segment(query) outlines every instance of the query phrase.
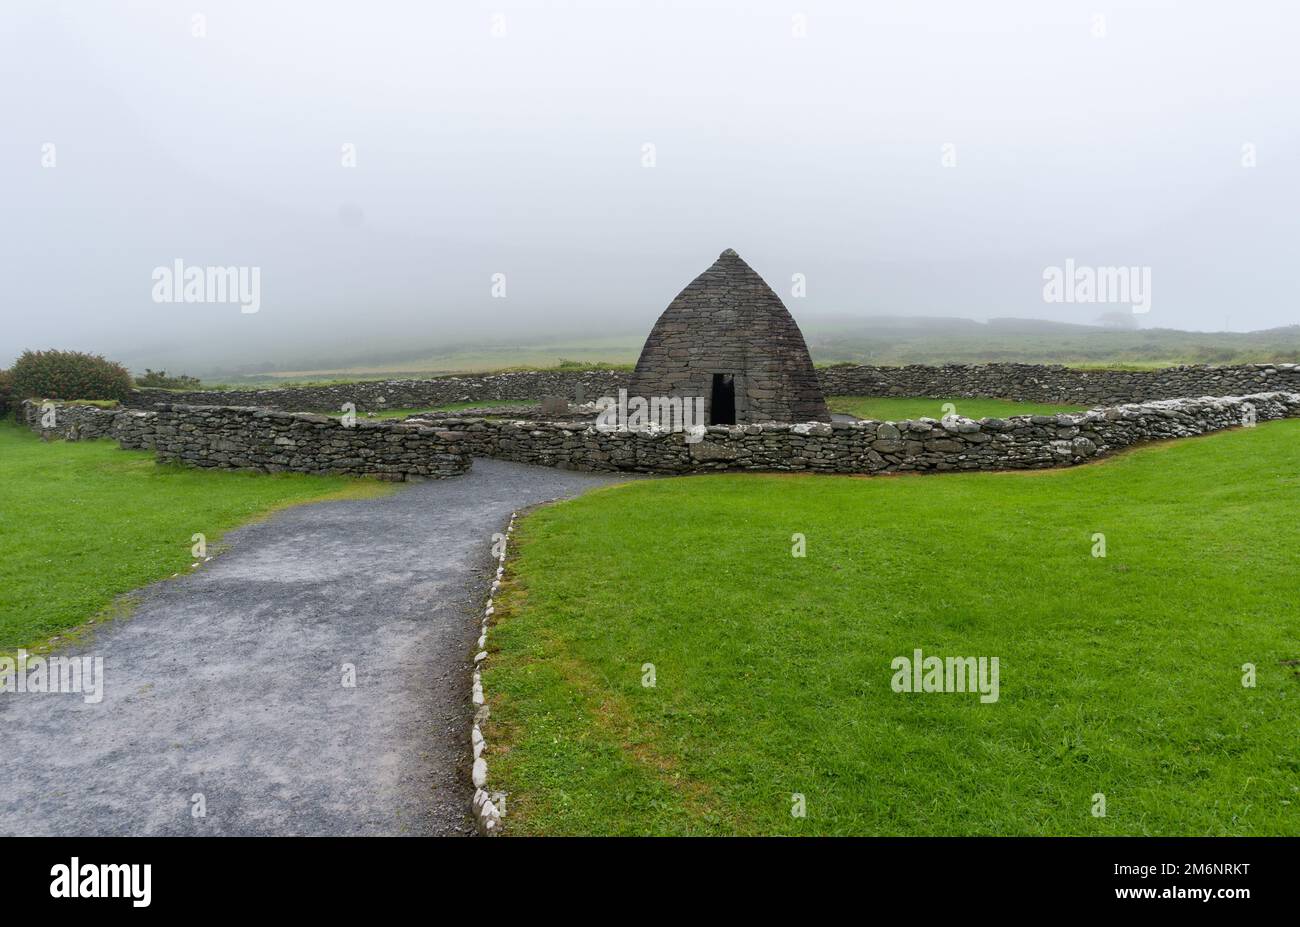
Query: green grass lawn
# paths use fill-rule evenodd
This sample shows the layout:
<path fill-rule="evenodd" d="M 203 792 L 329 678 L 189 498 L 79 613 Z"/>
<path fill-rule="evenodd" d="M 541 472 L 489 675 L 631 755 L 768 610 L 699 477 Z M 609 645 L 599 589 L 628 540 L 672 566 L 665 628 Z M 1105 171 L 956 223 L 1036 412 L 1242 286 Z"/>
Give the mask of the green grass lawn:
<path fill-rule="evenodd" d="M 988 417 L 1004 418 L 1015 415 L 1047 415 L 1081 410 L 1079 406 L 1040 404 L 994 399 L 932 399 L 844 396 L 827 398 L 830 411 L 849 414 L 865 420 L 890 421 L 914 420 L 923 417 L 939 419 L 952 410 L 945 410 L 945 403 L 955 407 L 955 414 L 972 419 Z"/>
<path fill-rule="evenodd" d="M 387 409 L 373 413 L 357 412 L 357 420 L 370 419 L 401 419 L 422 412 L 431 411 L 426 408 L 402 408 L 398 409 Z M 343 413 L 338 409 L 322 410 L 315 413 L 341 418 Z"/>
<path fill-rule="evenodd" d="M 9 422 L 0 422 L 0 652 L 38 647 L 102 614 L 120 594 L 191 567 L 192 534 L 203 533 L 211 556 L 223 532 L 285 505 L 325 498 L 369 495 L 389 491 L 381 484 L 341 477 L 211 471 L 156 465 L 150 451 L 122 451 L 111 440 L 42 443 L 37 436 Z"/>
<path fill-rule="evenodd" d="M 900 421 L 925 417 L 939 419 L 945 414 L 944 403 L 955 405 L 956 414 L 975 419 L 986 417 L 1000 417 L 1080 411 L 1079 406 L 1025 403 L 994 399 L 929 399 L 842 396 L 827 398 L 832 411 L 854 415 L 859 418 L 887 421 Z M 369 416 L 359 413 L 358 417 L 379 419 L 402 418 L 428 411 L 445 412 L 469 409 L 517 406 L 527 403 L 517 400 L 485 400 L 481 401 L 453 403 L 434 407 L 390 409 Z M 326 410 L 321 413 L 336 416 L 342 414 L 336 410 Z"/>
<path fill-rule="evenodd" d="M 93 406 L 106 409 L 117 408 L 121 404 L 116 400 L 90 400 L 78 399 L 76 400 L 59 400 L 60 403 L 67 405 L 76 405 Z"/>
<path fill-rule="evenodd" d="M 486 408 L 509 407 L 529 405 L 538 407 L 539 403 L 522 400 L 481 400 L 452 403 L 434 407 L 430 409 L 419 411 L 434 411 L 441 412 L 458 411 L 467 409 Z"/>
<path fill-rule="evenodd" d="M 859 478 L 806 475 L 714 475 L 632 482 L 539 510 L 521 521 L 483 679 L 492 713 L 486 725 L 490 787 L 508 792 L 506 833 L 599 834 L 1300 834 L 1300 560 L 1300 420 L 1146 447 L 1093 465 L 1056 471 Z M 927 655 L 999 657 L 1000 700 L 983 705 L 976 694 L 895 693 L 890 661 L 917 648 Z M 790 555 L 795 532 L 806 535 L 806 558 Z M 1241 684 L 1245 662 L 1257 666 L 1257 687 Z M 1107 557 L 1091 556 L 1097 532 L 1106 534 Z M 805 796 L 806 818 L 791 816 L 795 793 Z M 1105 795 L 1106 817 L 1093 816 L 1095 793 Z M 644 687 L 645 664 L 654 664 L 656 685 Z"/>
<path fill-rule="evenodd" d="M 450 412 L 468 409 L 490 408 L 525 405 L 530 404 L 521 400 L 484 400 L 472 402 L 460 402 L 431 407 L 415 407 L 396 409 L 387 409 L 370 414 L 361 412 L 357 414 L 359 419 L 400 419 L 425 412 Z M 325 410 L 319 413 L 341 418 L 342 413 L 337 410 Z"/>

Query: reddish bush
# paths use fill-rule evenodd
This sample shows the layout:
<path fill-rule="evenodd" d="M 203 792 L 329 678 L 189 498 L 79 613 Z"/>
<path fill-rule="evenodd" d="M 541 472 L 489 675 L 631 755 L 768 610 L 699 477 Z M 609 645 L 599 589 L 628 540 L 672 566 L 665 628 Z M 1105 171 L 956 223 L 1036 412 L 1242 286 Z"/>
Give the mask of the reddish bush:
<path fill-rule="evenodd" d="M 85 353 L 50 350 L 38 352 L 26 351 L 20 356 L 11 369 L 13 394 L 16 400 L 28 398 L 74 400 L 125 400 L 132 389 L 132 380 L 129 372 L 123 366 L 99 356 Z"/>

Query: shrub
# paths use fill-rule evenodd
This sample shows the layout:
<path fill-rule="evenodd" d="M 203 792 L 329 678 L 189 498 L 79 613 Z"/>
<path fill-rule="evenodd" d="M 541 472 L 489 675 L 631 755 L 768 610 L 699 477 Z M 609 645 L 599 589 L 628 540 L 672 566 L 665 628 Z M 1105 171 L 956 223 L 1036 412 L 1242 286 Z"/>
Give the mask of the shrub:
<path fill-rule="evenodd" d="M 145 375 L 134 378 L 137 387 L 143 387 L 169 389 L 198 389 L 201 385 L 199 378 L 183 375 L 169 376 L 165 370 L 155 371 L 146 367 Z"/>
<path fill-rule="evenodd" d="M 12 394 L 13 392 L 13 376 L 11 371 L 7 370 L 0 370 L 0 418 L 4 417 L 16 405 L 16 401 Z"/>
<path fill-rule="evenodd" d="M 125 400 L 132 390 L 132 379 L 126 368 L 101 356 L 83 353 L 51 350 L 38 352 L 25 351 L 11 368 L 14 399 L 34 398 L 55 399 Z"/>

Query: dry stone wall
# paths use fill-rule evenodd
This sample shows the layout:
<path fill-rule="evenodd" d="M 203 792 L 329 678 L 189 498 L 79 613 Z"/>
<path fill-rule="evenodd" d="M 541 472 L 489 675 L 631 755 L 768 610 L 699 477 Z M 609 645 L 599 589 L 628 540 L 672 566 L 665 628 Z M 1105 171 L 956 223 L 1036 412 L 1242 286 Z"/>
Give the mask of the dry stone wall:
<path fill-rule="evenodd" d="M 472 462 L 458 435 L 417 423 L 357 421 L 351 428 L 328 416 L 250 408 L 177 405 L 161 405 L 152 410 L 97 410 L 98 416 L 82 412 L 85 406 L 55 405 L 55 428 L 43 428 L 40 403 L 25 402 L 23 416 L 34 431 L 74 440 L 95 437 L 112 437 L 124 448 L 153 448 L 159 461 L 176 462 L 195 467 L 377 476 L 389 480 L 450 477 L 466 472 Z"/>
<path fill-rule="evenodd" d="M 190 466 L 375 476 L 395 480 L 452 476 L 468 471 L 471 460 L 454 437 L 420 424 L 358 421 L 351 428 L 328 416 L 250 408 L 170 405 L 156 408 L 154 449 L 159 460 L 179 462 Z"/>
<path fill-rule="evenodd" d="M 151 408 L 157 404 L 254 406 L 282 411 L 337 412 L 344 403 L 353 403 L 358 412 L 427 407 L 463 402 L 519 400 L 535 401 L 545 396 L 560 396 L 575 400 L 581 394 L 586 401 L 617 393 L 620 387 L 626 387 L 630 374 L 623 372 L 594 370 L 590 371 L 537 371 L 415 380 L 370 381 L 326 386 L 289 387 L 263 390 L 175 391 L 144 389 L 134 391 L 125 405 L 138 408 Z"/>
<path fill-rule="evenodd" d="M 54 433 L 76 438 L 107 434 L 126 447 L 153 447 L 159 458 L 199 466 L 378 475 L 390 479 L 449 476 L 467 471 L 471 456 L 484 456 L 568 469 L 662 473 L 684 473 L 723 470 L 802 471 L 867 474 L 918 471 L 1030 469 L 1071 465 L 1147 441 L 1193 436 L 1274 419 L 1300 416 L 1300 393 L 1279 391 L 1234 397 L 1159 400 L 1052 416 L 841 423 L 759 424 L 708 427 L 701 441 L 690 443 L 682 433 L 601 431 L 587 422 L 444 418 L 401 422 L 360 420 L 351 429 L 331 417 L 253 408 L 165 405 L 150 411 L 73 409 Z M 33 430 L 42 431 L 39 403 L 27 402 L 23 412 Z"/>
<path fill-rule="evenodd" d="M 33 430 L 51 437 L 69 440 L 92 439 L 110 437 L 121 410 L 73 403 L 49 403 L 52 414 L 48 416 L 42 408 L 46 405 L 40 401 L 26 400 L 18 413 L 22 421 Z M 48 428 L 43 422 L 51 422 Z"/>
<path fill-rule="evenodd" d="M 726 470 L 799 471 L 867 474 L 924 471 L 1033 469 L 1072 465 L 1143 442 L 1193 436 L 1268 420 L 1300 416 L 1300 393 L 1279 392 L 1238 397 L 1163 400 L 1060 415 L 995 418 L 842 423 L 760 424 L 709 427 L 700 442 L 688 443 L 683 433 L 601 432 L 591 425 L 568 422 L 517 422 L 477 419 L 442 419 L 437 427 L 456 435 L 471 454 L 569 469 L 674 473 Z"/>
<path fill-rule="evenodd" d="M 146 449 L 150 450 L 155 449 L 157 416 L 157 412 L 126 409 L 120 411 L 114 421 L 110 435 L 123 449 Z"/>
<path fill-rule="evenodd" d="M 817 370 L 824 394 L 935 398 L 1001 398 L 1035 402 L 1075 403 L 1081 406 L 1112 405 L 1169 398 L 1240 395 L 1271 391 L 1300 391 L 1300 364 L 1268 364 L 1213 367 L 1193 365 L 1142 371 L 1088 370 L 1052 365 L 1016 364 L 987 364 L 983 365 L 837 366 Z M 536 401 L 547 395 L 592 400 L 630 388 L 632 375 L 623 371 L 538 371 L 414 380 L 391 380 L 327 386 L 250 390 L 176 392 L 148 389 L 135 391 L 125 405 L 147 409 L 158 403 L 265 407 L 285 411 L 336 411 L 346 402 L 354 403 L 359 412 L 438 406 L 451 403 L 496 400 Z"/>
<path fill-rule="evenodd" d="M 1300 364 L 1271 364 L 1228 366 L 1191 365 L 1152 370 L 1087 370 L 1054 365 L 1014 364 L 907 366 L 900 367 L 848 366 L 822 368 L 819 372 L 825 393 L 830 396 L 853 395 L 934 398 L 997 398 L 1081 405 L 1111 405 L 1160 399 L 1242 395 L 1270 391 L 1300 391 Z"/>

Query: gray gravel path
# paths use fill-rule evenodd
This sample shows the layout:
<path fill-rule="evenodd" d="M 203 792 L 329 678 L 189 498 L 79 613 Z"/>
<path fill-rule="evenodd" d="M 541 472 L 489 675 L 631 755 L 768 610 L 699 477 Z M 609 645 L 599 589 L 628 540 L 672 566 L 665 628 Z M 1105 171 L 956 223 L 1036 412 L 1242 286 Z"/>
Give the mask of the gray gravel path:
<path fill-rule="evenodd" d="M 103 657 L 106 683 L 103 702 L 89 705 L 73 694 L 0 694 L 0 834 L 100 835 L 371 834 L 447 835 L 469 832 L 468 736 L 470 667 L 481 605 L 493 570 L 489 537 L 506 525 L 511 511 L 628 477 L 568 472 L 479 459 L 467 477 L 405 486 L 387 498 L 314 504 L 293 508 L 226 536 L 230 549 L 186 576 L 147 587 L 132 617 L 105 625 L 73 652 Z M 342 686 L 344 663 L 356 665 L 357 687 Z M 191 815 L 196 792 L 206 801 L 206 817 Z"/>

